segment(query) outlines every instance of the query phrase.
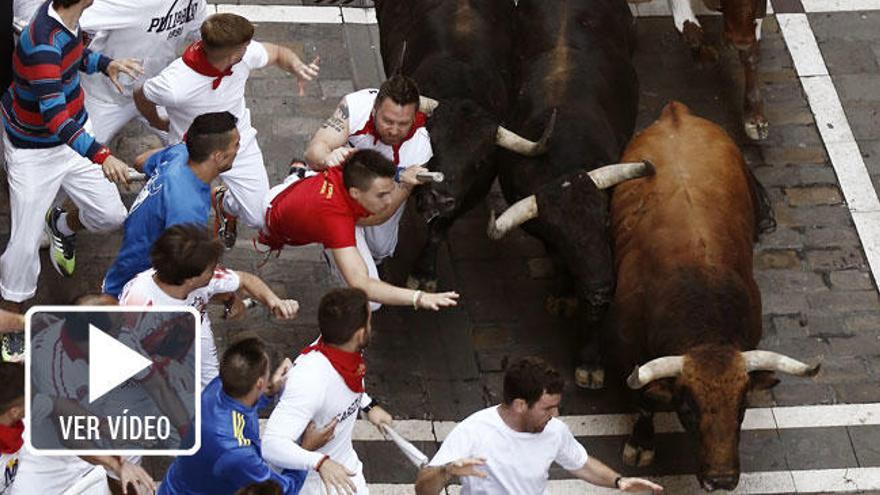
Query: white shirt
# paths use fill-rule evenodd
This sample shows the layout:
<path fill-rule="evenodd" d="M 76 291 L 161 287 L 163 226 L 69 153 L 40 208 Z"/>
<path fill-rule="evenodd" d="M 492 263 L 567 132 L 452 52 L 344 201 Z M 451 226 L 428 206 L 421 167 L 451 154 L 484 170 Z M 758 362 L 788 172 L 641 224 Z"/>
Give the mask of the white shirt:
<path fill-rule="evenodd" d="M 377 89 L 365 89 L 346 95 L 344 99 L 349 109 L 349 116 L 348 120 L 350 136 L 348 141 L 351 146 L 358 149 L 371 149 L 377 151 L 400 167 L 408 167 L 414 165 L 423 165 L 428 162 L 433 155 L 430 139 L 427 130 L 424 126 L 419 126 L 411 137 L 400 144 L 398 149 L 396 162 L 394 148 L 376 139 L 372 134 L 367 133 L 357 134 L 363 132 L 370 119 L 378 91 Z"/>
<path fill-rule="evenodd" d="M 308 478 L 319 477 L 314 467 L 325 455 L 358 475 L 362 472 L 362 464 L 352 446 L 352 433 L 360 408 L 370 403 L 371 399 L 366 393 L 356 393 L 350 390 L 328 359 L 321 352 L 313 351 L 297 357 L 290 372 L 279 402 L 269 417 L 262 438 L 262 449 L 264 459 L 275 466 L 286 469 L 308 470 Z M 321 428 L 334 418 L 338 419 L 333 438 L 326 444 L 315 452 L 306 451 L 296 443 L 311 420 Z"/>
<path fill-rule="evenodd" d="M 488 474 L 487 478 L 462 477 L 462 493 L 475 495 L 518 494 L 547 494 L 549 468 L 554 461 L 569 471 L 580 469 L 588 460 L 587 452 L 564 423 L 556 418 L 551 419 L 541 433 L 517 432 L 505 424 L 498 411 L 498 405 L 477 412 L 465 419 L 451 431 L 429 465 L 438 466 L 466 457 L 482 457 L 486 459 L 486 465 L 477 468 Z"/>
<path fill-rule="evenodd" d="M 146 81 L 143 87 L 145 97 L 155 104 L 166 108 L 170 122 L 169 142 L 174 143 L 182 141 L 182 137 L 195 118 L 203 113 L 229 111 L 238 119 L 237 125 L 241 138 L 240 149 L 244 149 L 252 143 L 256 136 L 256 130 L 251 126 L 250 113 L 245 103 L 245 86 L 251 71 L 266 66 L 268 62 L 268 54 L 263 45 L 256 41 L 251 41 L 242 60 L 231 68 L 233 74 L 223 77 L 218 87 L 214 90 L 213 83 L 215 77 L 202 75 L 185 64 L 182 58 L 178 58 L 156 76 Z"/>
<path fill-rule="evenodd" d="M 90 75 L 82 74 L 82 85 L 87 97 L 110 103 L 126 104 L 132 101 L 130 91 L 133 86 L 138 86 L 159 73 L 175 59 L 190 40 L 200 38 L 199 28 L 206 16 L 206 0 L 97 0 L 84 11 L 80 19 L 80 26 L 84 31 L 95 34 L 88 47 L 113 59 L 133 58 L 142 62 L 144 75 L 131 82 L 126 89 L 127 95 L 121 95 L 109 79 L 100 73 Z"/>
<path fill-rule="evenodd" d="M 203 387 L 217 375 L 219 367 L 216 347 L 206 307 L 214 295 L 235 292 L 240 286 L 240 278 L 234 271 L 218 266 L 208 284 L 189 293 L 185 299 L 177 299 L 164 292 L 156 283 L 153 277 L 155 270 L 149 269 L 139 274 L 125 285 L 119 297 L 119 306 L 190 306 L 196 309 L 201 315 L 202 327 L 200 340 L 202 352 L 201 383 Z M 135 342 L 139 342 L 149 337 L 148 333 L 156 328 L 136 328 L 123 338 L 131 339 L 130 346 L 137 348 Z M 189 369 L 193 366 L 190 362 Z"/>
<path fill-rule="evenodd" d="M 40 401 L 35 398 L 32 410 L 31 430 L 32 442 L 41 445 L 50 445 L 57 441 L 57 427 L 51 422 L 52 397 L 60 397 L 78 401 L 87 409 L 88 383 L 88 363 L 73 350 L 67 347 L 61 340 L 62 320 L 50 324 L 32 338 L 32 360 L 46 365 L 32 367 L 32 383 Z M 77 457 L 59 457 L 37 456 L 24 447 L 20 452 L 18 473 L 9 493 L 13 495 L 32 495 L 38 488 L 41 493 L 62 493 L 95 467 Z M 103 488 L 88 493 L 106 493 L 106 483 Z"/>
<path fill-rule="evenodd" d="M 86 476 L 92 471 L 100 468 L 74 456 L 53 457 L 45 456 L 37 456 L 24 446 L 20 452 L 19 467 L 15 482 L 11 487 L 8 495 L 31 495 L 35 493 L 50 494 L 62 494 L 81 479 Z M 95 485 L 91 485 L 89 489 L 83 492 L 78 492 L 78 495 L 111 495 L 106 480 Z"/>
<path fill-rule="evenodd" d="M 30 21 L 36 11 L 46 0 L 13 0 L 13 13 L 14 17 L 21 19 L 25 21 Z"/>

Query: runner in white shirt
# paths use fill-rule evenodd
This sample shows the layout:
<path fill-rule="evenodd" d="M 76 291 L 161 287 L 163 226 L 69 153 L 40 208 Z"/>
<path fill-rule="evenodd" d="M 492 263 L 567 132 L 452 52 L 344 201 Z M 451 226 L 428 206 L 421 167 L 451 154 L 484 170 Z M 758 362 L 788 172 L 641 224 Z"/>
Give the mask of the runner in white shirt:
<path fill-rule="evenodd" d="M 362 470 L 362 464 L 352 446 L 352 433 L 359 410 L 365 411 L 369 421 L 382 430 L 382 425 L 390 425 L 393 418 L 364 392 L 365 365 L 361 354 L 370 342 L 371 335 L 370 312 L 366 294 L 358 288 L 333 289 L 322 298 L 318 312 L 318 318 L 321 336 L 296 359 L 279 402 L 271 414 L 263 434 L 263 457 L 271 464 L 283 469 L 309 470 L 301 493 L 305 495 L 330 493 L 345 494 L 368 494 L 368 489 Z M 321 425 L 337 421 L 333 437 L 315 452 L 305 450 L 296 443 L 311 420 Z"/>
<path fill-rule="evenodd" d="M 20 450 L 22 449 L 24 425 L 23 420 L 25 412 L 24 398 L 25 392 L 25 371 L 22 363 L 14 363 L 0 362 L 0 383 L 5 384 L 0 389 L 0 474 L 0 495 L 8 494 L 15 480 L 19 465 Z"/>
<path fill-rule="evenodd" d="M 259 229 L 264 223 L 264 198 L 270 189 L 261 151 L 256 139 L 257 131 L 251 126 L 250 113 L 245 103 L 245 86 L 251 71 L 273 64 L 295 75 L 301 86 L 318 75 L 318 60 L 306 65 L 291 49 L 272 44 L 252 41 L 254 27 L 248 20 L 235 14 L 222 13 L 210 16 L 201 26 L 202 40 L 188 47 L 182 57 L 174 61 L 158 75 L 146 81 L 143 87 L 135 91 L 134 98 L 139 110 L 155 128 L 169 131 L 169 142 L 179 142 L 195 117 L 204 113 L 228 111 L 236 117 L 241 139 L 240 147 L 232 169 L 220 175 L 225 185 L 214 190 L 215 227 L 228 250 L 235 243 L 236 217 L 242 217 L 248 226 Z M 157 112 L 157 104 L 166 108 L 168 119 L 161 118 Z"/>
<path fill-rule="evenodd" d="M 228 316 L 235 317 L 243 314 L 244 307 L 236 292 L 242 289 L 267 308 L 279 319 L 291 319 L 296 317 L 299 306 L 295 300 L 282 300 L 261 280 L 252 274 L 225 269 L 218 264 L 223 248 L 205 228 L 194 224 L 179 224 L 166 229 L 153 246 L 151 253 L 152 268 L 141 273 L 127 283 L 120 295 L 120 306 L 163 306 L 184 305 L 193 307 L 202 315 L 201 348 L 201 383 L 203 387 L 219 374 L 219 368 L 216 348 L 207 311 L 208 303 L 219 298 L 227 305 Z"/>
<path fill-rule="evenodd" d="M 32 401 L 30 425 L 32 442 L 38 445 L 48 445 L 57 440 L 57 427 L 52 420 L 53 415 L 87 414 L 88 380 L 88 363 L 86 359 L 88 342 L 88 325 L 77 325 L 78 330 L 66 327 L 64 320 L 51 320 L 47 319 L 33 323 L 36 334 L 32 339 L 32 360 L 47 364 L 32 368 L 32 379 L 35 397 Z M 70 457 L 58 457 L 38 456 L 24 447 L 15 483 L 11 488 L 10 495 L 31 495 L 38 490 L 43 493 L 62 493 L 84 477 L 96 470 L 110 472 L 137 487 L 155 490 L 155 484 L 148 474 L 140 467 L 116 456 Z M 84 495 L 104 495 L 110 493 L 106 479 L 99 476 L 101 481 L 82 493 Z"/>
<path fill-rule="evenodd" d="M 474 413 L 457 425 L 447 437 L 430 463 L 419 472 L 415 490 L 418 495 L 437 495 L 456 476 L 461 476 L 462 494 L 548 494 L 548 476 L 551 465 L 555 462 L 578 478 L 598 486 L 613 487 L 626 492 L 643 492 L 662 493 L 662 487 L 647 480 L 623 477 L 596 459 L 590 456 L 563 422 L 557 419 L 564 381 L 559 373 L 538 357 L 526 357 L 512 364 L 505 373 L 503 384 L 504 403 Z"/>
<path fill-rule="evenodd" d="M 89 48 L 113 58 L 132 58 L 141 61 L 145 73 L 136 80 L 123 80 L 123 94 L 107 78 L 83 75 L 82 86 L 86 93 L 85 104 L 98 141 L 108 143 L 123 126 L 139 114 L 132 98 L 134 87 L 139 86 L 162 71 L 179 55 L 188 42 L 200 39 L 199 29 L 206 16 L 206 0 L 95 0 L 80 19 L 80 27 L 92 36 Z"/>
<path fill-rule="evenodd" d="M 419 111 L 419 96 L 417 84 L 411 78 L 396 74 L 383 83 L 379 89 L 365 89 L 346 95 L 339 104 L 333 115 L 324 122 L 312 138 L 305 152 L 305 160 L 312 169 L 319 170 L 332 166 L 340 166 L 356 149 L 372 149 L 380 152 L 400 170 L 413 166 L 424 166 L 433 155 L 430 139 L 425 125 L 427 118 L 425 114 Z M 398 239 L 399 223 L 406 206 L 405 200 L 390 218 L 380 225 L 357 228 L 363 236 L 376 263 L 394 254 Z"/>

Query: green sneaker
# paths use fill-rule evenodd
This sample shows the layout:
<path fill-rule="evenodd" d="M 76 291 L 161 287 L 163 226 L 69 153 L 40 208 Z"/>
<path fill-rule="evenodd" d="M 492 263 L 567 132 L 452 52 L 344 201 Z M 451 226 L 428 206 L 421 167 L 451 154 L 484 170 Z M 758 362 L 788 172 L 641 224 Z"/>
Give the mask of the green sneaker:
<path fill-rule="evenodd" d="M 0 340 L 3 343 L 0 346 L 0 361 L 11 362 L 21 362 L 24 358 L 24 333 L 22 332 L 4 334 Z"/>
<path fill-rule="evenodd" d="M 58 273 L 65 277 L 71 277 L 75 269 L 75 249 L 76 236 L 75 234 L 67 236 L 61 233 L 57 226 L 58 219 L 64 210 L 58 206 L 47 211 L 45 219 L 46 224 L 45 229 L 50 241 L 49 252 L 49 257 L 52 264 Z"/>

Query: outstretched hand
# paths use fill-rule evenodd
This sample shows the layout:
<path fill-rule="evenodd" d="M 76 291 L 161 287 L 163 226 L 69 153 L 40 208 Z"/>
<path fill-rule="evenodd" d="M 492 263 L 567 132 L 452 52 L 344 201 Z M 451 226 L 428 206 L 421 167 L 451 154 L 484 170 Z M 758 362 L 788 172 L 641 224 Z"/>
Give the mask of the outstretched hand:
<path fill-rule="evenodd" d="M 417 302 L 419 308 L 437 311 L 444 307 L 456 306 L 459 296 L 458 292 L 450 291 L 451 292 L 433 293 L 429 293 L 423 292 Z"/>
<path fill-rule="evenodd" d="M 309 65 L 301 61 L 294 65 L 293 74 L 298 78 L 299 96 L 305 96 L 305 85 L 319 75 L 320 67 L 319 68 L 320 57 L 316 57 Z"/>
<path fill-rule="evenodd" d="M 650 492 L 653 494 L 658 494 L 663 493 L 663 487 L 651 481 L 639 478 L 621 478 L 619 485 L 622 492 Z"/>
<path fill-rule="evenodd" d="M 485 466 L 486 462 L 485 458 L 479 457 L 475 457 L 473 458 L 463 458 L 446 464 L 444 467 L 447 473 L 454 476 L 470 476 L 482 478 L 486 478 L 487 474 L 477 468 L 480 466 Z"/>

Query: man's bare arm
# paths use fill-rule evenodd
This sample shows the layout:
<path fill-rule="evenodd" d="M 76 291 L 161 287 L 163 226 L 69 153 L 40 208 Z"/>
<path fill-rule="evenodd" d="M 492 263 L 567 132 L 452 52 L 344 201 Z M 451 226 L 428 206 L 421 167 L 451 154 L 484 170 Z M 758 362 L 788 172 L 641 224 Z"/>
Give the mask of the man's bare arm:
<path fill-rule="evenodd" d="M 349 122 L 349 109 L 344 97 L 337 106 L 332 115 L 322 123 L 320 127 L 313 136 L 308 145 L 304 157 L 308 165 L 314 169 L 322 169 L 332 166 L 340 165 L 334 159 L 343 158 L 342 162 L 352 151 L 346 146 L 350 135 Z"/>
<path fill-rule="evenodd" d="M 148 159 L 156 153 L 162 150 L 164 148 L 156 148 L 154 149 L 148 150 L 142 153 L 136 157 L 134 162 L 131 166 L 139 172 L 143 172 L 143 169 Z"/>
<path fill-rule="evenodd" d="M 383 304 L 403 306 L 412 305 L 415 299 L 419 308 L 438 310 L 442 307 L 453 306 L 457 304 L 458 294 L 454 292 L 434 293 L 421 292 L 417 294 L 413 290 L 397 287 L 377 279 L 370 278 L 368 269 L 356 246 L 330 250 L 335 262 L 347 284 L 351 287 L 359 288 L 365 291 L 369 300 Z"/>
<path fill-rule="evenodd" d="M 418 495 L 436 495 L 440 493 L 451 480 L 451 476 L 448 472 L 445 466 L 427 466 L 419 470 L 415 484 L 415 493 Z"/>
<path fill-rule="evenodd" d="M 142 87 L 135 89 L 133 96 L 135 105 L 138 110 L 150 124 L 154 128 L 164 131 L 169 131 L 169 121 L 160 117 L 157 110 L 157 105 L 151 101 L 144 95 L 143 88 Z"/>
<path fill-rule="evenodd" d="M 436 495 L 455 477 L 470 476 L 482 478 L 486 478 L 486 473 L 478 468 L 485 465 L 485 459 L 477 457 L 459 459 L 441 466 L 427 466 L 422 468 L 418 474 L 415 486 L 416 495 Z"/>
<path fill-rule="evenodd" d="M 570 471 L 571 474 L 580 479 L 597 486 L 615 488 L 615 481 L 620 475 L 609 467 L 594 457 L 590 456 L 587 461 L 580 469 Z M 618 489 L 625 492 L 633 492 L 659 494 L 663 492 L 663 487 L 648 480 L 637 478 L 621 477 L 619 483 Z"/>

